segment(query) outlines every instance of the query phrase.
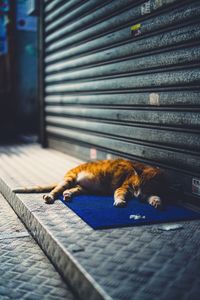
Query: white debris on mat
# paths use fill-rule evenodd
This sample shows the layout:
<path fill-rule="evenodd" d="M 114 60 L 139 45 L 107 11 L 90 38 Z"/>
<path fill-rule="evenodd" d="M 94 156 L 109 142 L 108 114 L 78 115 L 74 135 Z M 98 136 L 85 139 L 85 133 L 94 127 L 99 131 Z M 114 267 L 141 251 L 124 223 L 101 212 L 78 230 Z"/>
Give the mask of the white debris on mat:
<path fill-rule="evenodd" d="M 167 231 L 181 229 L 183 228 L 183 225 L 179 224 L 166 224 L 161 226 L 157 229 L 159 229 L 165 231 Z"/>
<path fill-rule="evenodd" d="M 138 220 L 140 219 L 144 219 L 147 217 L 140 215 L 130 215 L 129 218 L 130 219 Z"/>

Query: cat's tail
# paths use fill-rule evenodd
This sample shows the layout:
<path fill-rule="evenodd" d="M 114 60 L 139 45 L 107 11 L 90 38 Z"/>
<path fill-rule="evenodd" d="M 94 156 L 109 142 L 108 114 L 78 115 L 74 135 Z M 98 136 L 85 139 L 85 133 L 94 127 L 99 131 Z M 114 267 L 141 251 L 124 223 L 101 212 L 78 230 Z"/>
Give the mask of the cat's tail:
<path fill-rule="evenodd" d="M 57 183 L 53 183 L 53 184 L 41 186 L 37 185 L 38 186 L 24 187 L 18 187 L 13 189 L 12 191 L 15 193 L 37 193 L 48 192 L 50 191 L 57 186 Z"/>

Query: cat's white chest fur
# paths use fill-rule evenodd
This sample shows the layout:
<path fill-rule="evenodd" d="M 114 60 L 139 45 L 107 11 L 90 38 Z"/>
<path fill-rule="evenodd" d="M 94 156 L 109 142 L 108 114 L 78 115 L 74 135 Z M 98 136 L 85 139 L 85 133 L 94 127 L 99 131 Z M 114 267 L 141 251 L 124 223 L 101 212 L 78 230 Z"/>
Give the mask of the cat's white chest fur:
<path fill-rule="evenodd" d="M 79 185 L 88 190 L 97 191 L 100 189 L 100 185 L 99 181 L 95 176 L 95 175 L 89 172 L 85 171 L 81 171 L 78 175 L 76 180 Z"/>

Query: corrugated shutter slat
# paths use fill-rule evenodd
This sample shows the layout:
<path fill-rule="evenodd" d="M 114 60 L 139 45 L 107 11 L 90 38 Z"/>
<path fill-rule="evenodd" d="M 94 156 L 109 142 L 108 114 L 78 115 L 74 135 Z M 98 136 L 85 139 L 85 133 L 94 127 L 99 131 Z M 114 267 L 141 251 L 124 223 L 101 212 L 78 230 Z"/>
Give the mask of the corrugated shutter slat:
<path fill-rule="evenodd" d="M 44 86 L 45 98 L 46 132 L 48 139 L 64 140 L 79 145 L 97 148 L 110 153 L 134 158 L 161 165 L 167 168 L 195 176 L 199 176 L 200 164 L 200 85 L 200 24 L 199 20 L 200 8 L 200 1 L 161 0 L 137 1 L 128 0 L 106 1 L 63 1 L 56 0 L 45 2 L 44 9 Z"/>

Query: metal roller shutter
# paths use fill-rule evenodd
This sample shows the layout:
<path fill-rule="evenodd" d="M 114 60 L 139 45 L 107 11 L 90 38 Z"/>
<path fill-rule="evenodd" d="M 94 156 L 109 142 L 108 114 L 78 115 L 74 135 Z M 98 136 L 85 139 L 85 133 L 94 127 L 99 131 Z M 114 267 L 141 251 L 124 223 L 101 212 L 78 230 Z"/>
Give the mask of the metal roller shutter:
<path fill-rule="evenodd" d="M 82 152 L 87 159 L 87 151 L 82 149 L 96 148 L 102 153 L 110 153 L 159 165 L 170 170 L 184 182 L 184 190 L 188 193 L 200 194 L 200 179 L 200 130 L 200 93 L 199 89 L 200 75 L 199 69 L 200 61 L 200 49 L 199 45 L 200 31 L 200 1 L 160 0 L 139 1 L 127 0 L 91 0 L 87 1 L 73 0 L 67 1 L 53 0 L 44 2 L 42 7 L 43 25 L 43 93 L 44 97 L 45 135 L 50 145 L 56 148 L 64 150 L 68 144 L 75 153 Z"/>

